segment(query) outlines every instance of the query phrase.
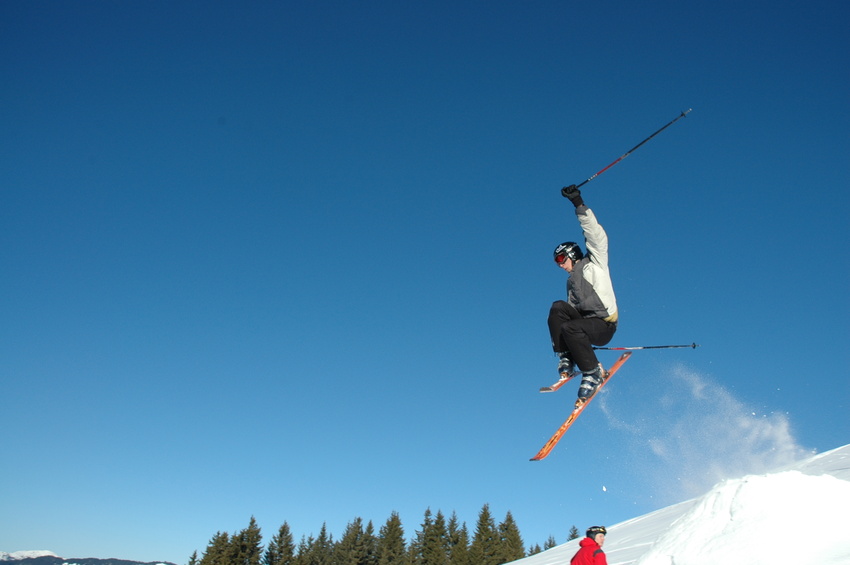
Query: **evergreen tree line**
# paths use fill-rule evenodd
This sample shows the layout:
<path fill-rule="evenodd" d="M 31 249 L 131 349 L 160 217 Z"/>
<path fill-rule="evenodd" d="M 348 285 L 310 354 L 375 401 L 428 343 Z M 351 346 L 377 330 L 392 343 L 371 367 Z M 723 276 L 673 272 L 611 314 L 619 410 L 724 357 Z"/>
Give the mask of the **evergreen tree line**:
<path fill-rule="evenodd" d="M 324 524 L 317 536 L 302 536 L 297 545 L 286 521 L 265 547 L 260 527 L 252 516 L 248 527 L 236 533 L 217 532 L 209 542 L 203 555 L 199 558 L 196 550 L 191 556 L 188 565 L 501 565 L 554 547 L 557 543 L 551 535 L 542 548 L 538 545 L 531 547 L 527 554 L 517 526 L 509 510 L 503 521 L 497 525 L 490 512 L 489 505 L 485 504 L 479 514 L 475 530 L 471 537 L 465 523 L 459 523 L 455 513 L 447 520 L 439 510 L 435 515 L 427 509 L 421 526 L 407 543 L 399 514 L 394 512 L 376 534 L 371 521 L 365 524 L 359 517 L 350 522 L 339 539 L 335 541 Z M 570 530 L 568 540 L 575 539 L 580 535 L 574 525 Z"/>

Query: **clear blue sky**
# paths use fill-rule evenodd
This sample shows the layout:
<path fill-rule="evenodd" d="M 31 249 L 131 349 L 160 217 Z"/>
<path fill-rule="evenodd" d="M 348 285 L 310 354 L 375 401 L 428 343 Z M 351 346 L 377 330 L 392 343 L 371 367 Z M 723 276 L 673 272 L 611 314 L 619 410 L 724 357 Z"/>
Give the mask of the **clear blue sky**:
<path fill-rule="evenodd" d="M 777 454 L 827 450 L 850 442 L 850 373 L 840 357 L 849 347 L 850 84 L 846 2 L 805 2 L 168 2 L 1 2 L 0 7 L 0 399 L 0 551 L 47 549 L 63 556 L 185 561 L 217 532 L 242 530 L 255 515 L 267 539 L 287 520 L 297 538 L 326 526 L 337 537 L 355 516 L 382 525 L 395 509 L 411 536 L 429 507 L 473 525 L 486 502 L 499 522 L 510 509 L 528 545 L 565 539 L 570 525 L 612 524 L 674 501 L 707 470 L 752 458 L 754 469 Z M 560 186 L 582 181 L 689 107 L 693 112 L 585 187 L 584 196 L 608 231 L 622 324 L 612 346 L 698 342 L 700 349 L 637 352 L 546 461 L 527 461 L 564 419 L 575 395 L 574 386 L 545 397 L 536 390 L 556 377 L 545 321 L 550 302 L 563 297 L 565 274 L 551 262 L 553 246 L 582 236 Z"/>

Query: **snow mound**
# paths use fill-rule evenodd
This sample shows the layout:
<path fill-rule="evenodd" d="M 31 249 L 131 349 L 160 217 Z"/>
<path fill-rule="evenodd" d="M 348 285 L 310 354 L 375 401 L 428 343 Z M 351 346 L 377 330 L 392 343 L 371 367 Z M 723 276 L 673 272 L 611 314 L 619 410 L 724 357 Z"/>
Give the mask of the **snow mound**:
<path fill-rule="evenodd" d="M 795 470 L 764 476 L 750 476 L 722 483 L 698 500 L 691 509 L 671 524 L 669 528 L 634 565 L 712 565 L 735 562 L 759 565 L 785 563 L 831 565 L 845 565 L 850 562 L 850 537 L 846 533 L 850 495 L 850 483 L 829 475 L 811 476 Z"/>
<path fill-rule="evenodd" d="M 850 537 L 846 532 L 850 519 L 850 444 L 777 469 L 771 474 L 753 474 L 719 483 L 701 497 L 689 500 L 610 526 L 604 546 L 608 565 L 716 565 L 726 563 L 739 563 L 749 565 L 850 565 Z M 578 550 L 579 540 L 573 540 L 548 550 L 513 562 L 512 565 L 565 565 Z"/>

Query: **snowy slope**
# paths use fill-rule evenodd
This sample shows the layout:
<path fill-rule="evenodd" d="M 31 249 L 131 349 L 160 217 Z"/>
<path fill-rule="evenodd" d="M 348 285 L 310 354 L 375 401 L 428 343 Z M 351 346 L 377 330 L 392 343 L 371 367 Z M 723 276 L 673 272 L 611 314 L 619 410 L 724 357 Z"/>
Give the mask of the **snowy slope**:
<path fill-rule="evenodd" d="M 49 556 L 50 557 L 57 557 L 53 552 L 42 550 L 32 550 L 28 551 L 19 551 L 11 553 L 4 552 L 0 552 L 0 561 L 12 561 Z"/>
<path fill-rule="evenodd" d="M 745 563 L 749 565 L 850 565 L 850 535 L 846 532 L 850 519 L 850 444 L 763 475 L 752 475 L 720 483 L 703 496 L 609 527 L 604 549 L 610 565 L 714 565 L 720 563 Z M 566 565 L 578 549 L 578 539 L 513 563 L 517 565 Z"/>

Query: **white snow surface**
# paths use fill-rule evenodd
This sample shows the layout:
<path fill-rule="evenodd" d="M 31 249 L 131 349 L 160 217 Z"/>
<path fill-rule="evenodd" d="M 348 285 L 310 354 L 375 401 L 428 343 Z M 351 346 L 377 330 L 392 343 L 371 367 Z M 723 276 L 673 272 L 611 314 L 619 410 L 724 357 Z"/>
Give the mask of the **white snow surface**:
<path fill-rule="evenodd" d="M 59 557 L 54 552 L 43 550 L 32 550 L 28 551 L 19 551 L 11 553 L 3 552 L 0 551 L 0 561 L 11 561 L 48 556 L 53 557 Z"/>
<path fill-rule="evenodd" d="M 763 475 L 751 475 L 721 482 L 704 495 L 609 527 L 604 547 L 609 565 L 714 565 L 722 563 L 743 563 L 750 565 L 849 565 L 850 559 L 850 444 Z M 566 565 L 578 549 L 578 540 L 573 540 L 544 552 L 516 561 L 511 565 Z M 595 524 L 586 524 L 581 530 Z"/>

